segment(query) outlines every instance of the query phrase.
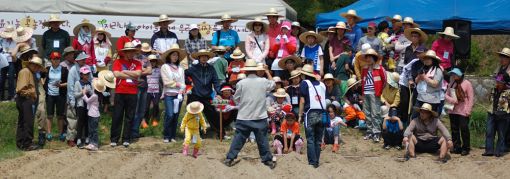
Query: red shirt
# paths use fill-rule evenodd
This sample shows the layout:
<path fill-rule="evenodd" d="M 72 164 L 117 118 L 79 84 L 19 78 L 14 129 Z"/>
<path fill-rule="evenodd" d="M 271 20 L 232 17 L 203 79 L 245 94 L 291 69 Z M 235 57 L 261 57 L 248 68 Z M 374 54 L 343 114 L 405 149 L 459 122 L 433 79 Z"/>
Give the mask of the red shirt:
<path fill-rule="evenodd" d="M 95 57 L 94 44 L 92 40 L 90 43 L 84 44 L 80 44 L 77 37 L 76 37 L 73 39 L 72 46 L 75 50 L 79 50 L 83 51 L 89 56 L 86 60 L 86 64 L 90 66 L 91 66 L 95 65 L 97 61 Z"/>
<path fill-rule="evenodd" d="M 137 79 L 123 79 L 117 78 L 116 81 L 116 86 L 115 93 L 120 94 L 137 94 L 138 87 L 137 83 Z M 131 71 L 142 70 L 142 66 L 140 61 L 136 60 L 116 59 L 113 63 L 112 72 L 118 71 L 129 70 Z"/>

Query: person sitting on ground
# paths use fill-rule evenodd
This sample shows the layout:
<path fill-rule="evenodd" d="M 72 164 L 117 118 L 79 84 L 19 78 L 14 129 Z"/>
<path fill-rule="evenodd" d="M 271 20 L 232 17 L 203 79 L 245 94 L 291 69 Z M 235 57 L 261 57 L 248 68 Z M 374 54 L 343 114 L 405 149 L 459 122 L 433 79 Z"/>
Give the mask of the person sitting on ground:
<path fill-rule="evenodd" d="M 405 131 L 403 141 L 406 146 L 408 145 L 407 149 L 406 158 L 413 157 L 417 157 L 415 152 L 422 153 L 435 153 L 439 150 L 440 152 L 439 157 L 439 161 L 446 163 L 449 158 L 449 149 L 453 147 L 452 137 L 447 129 L 444 125 L 438 118 L 438 114 L 433 109 L 431 105 L 427 103 L 423 103 L 420 108 L 413 108 L 419 112 L 419 116 L 411 121 L 409 126 Z M 438 129 L 440 131 L 442 138 L 437 135 Z"/>
<path fill-rule="evenodd" d="M 398 150 L 402 150 L 401 146 L 403 138 L 403 124 L 399 117 L 398 116 L 398 112 L 396 108 L 390 108 L 387 116 L 384 117 L 383 125 L 382 127 L 383 131 L 382 134 L 384 141 L 384 147 L 387 151 L 388 150 L 392 147 L 394 147 Z"/>
<path fill-rule="evenodd" d="M 206 127 L 205 119 L 202 113 L 204 106 L 201 102 L 196 101 L 187 105 L 186 109 L 187 111 L 183 118 L 180 128 L 181 133 L 185 132 L 185 138 L 183 146 L 183 150 L 182 152 L 184 156 L 187 156 L 190 143 L 194 143 L 194 148 L 192 156 L 197 159 L 199 149 L 200 149 L 202 143 L 202 139 L 200 137 L 199 129 L 201 128 L 205 135 L 207 126 Z"/>
<path fill-rule="evenodd" d="M 237 107 L 233 99 L 234 90 L 231 85 L 227 84 L 223 85 L 220 91 L 221 91 L 220 99 L 228 101 L 227 104 L 224 104 L 216 107 L 216 112 L 221 112 L 222 118 L 222 126 L 224 131 L 227 126 L 228 126 L 236 119 L 237 115 Z M 223 138 L 228 140 L 232 138 L 226 134 Z"/>
<path fill-rule="evenodd" d="M 294 151 L 299 154 L 301 154 L 301 148 L 303 147 L 304 143 L 299 134 L 300 134 L 300 128 L 299 124 L 296 120 L 296 116 L 295 115 L 290 113 L 285 116 L 285 120 L 283 122 L 281 126 L 280 134 L 276 135 L 274 138 L 273 145 L 273 149 L 276 151 L 277 155 L 282 155 L 282 152 L 286 154 L 292 151 Z"/>
<path fill-rule="evenodd" d="M 331 142 L 330 136 L 333 137 L 333 145 L 332 152 L 335 153 L 337 152 L 339 148 L 340 132 L 340 125 L 344 126 L 348 126 L 347 125 L 340 116 L 339 111 L 340 110 L 337 110 L 336 106 L 332 104 L 331 104 L 327 106 L 327 110 L 329 117 L 331 121 L 330 127 L 326 128 L 326 131 L 322 141 L 321 148 L 323 151 L 327 142 L 329 145 Z M 330 142 L 325 141 L 325 137 L 326 138 L 330 140 Z M 333 134 L 334 135 L 329 135 L 329 134 Z"/>
<path fill-rule="evenodd" d="M 346 94 L 344 96 L 344 111 L 346 115 L 345 118 L 347 122 L 346 123 L 349 127 L 358 128 L 363 126 L 358 125 L 360 124 L 364 124 L 364 122 L 366 118 L 364 113 L 361 109 L 362 104 L 361 93 L 360 84 L 359 86 L 360 81 L 357 81 L 355 76 L 354 76 L 347 81 L 348 86 Z"/>
<path fill-rule="evenodd" d="M 292 107 L 288 100 L 285 99 L 289 96 L 288 95 L 283 88 L 280 88 L 276 90 L 276 92 L 272 94 L 275 98 L 275 100 L 271 99 L 267 100 L 268 111 L 270 122 L 269 120 L 272 135 L 275 135 L 279 128 L 283 119 L 286 114 L 286 113 L 290 113 L 292 111 Z"/>

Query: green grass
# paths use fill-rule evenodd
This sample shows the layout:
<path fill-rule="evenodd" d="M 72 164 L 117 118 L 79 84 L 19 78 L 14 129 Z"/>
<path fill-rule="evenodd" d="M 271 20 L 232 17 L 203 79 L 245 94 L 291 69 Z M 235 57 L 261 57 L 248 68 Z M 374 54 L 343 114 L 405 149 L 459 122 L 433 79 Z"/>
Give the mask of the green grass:
<path fill-rule="evenodd" d="M 17 113 L 15 103 L 11 102 L 6 103 L 0 103 L 0 157 L 0 161 L 3 160 L 20 156 L 23 154 L 21 151 L 16 148 L 15 133 L 16 135 Z"/>

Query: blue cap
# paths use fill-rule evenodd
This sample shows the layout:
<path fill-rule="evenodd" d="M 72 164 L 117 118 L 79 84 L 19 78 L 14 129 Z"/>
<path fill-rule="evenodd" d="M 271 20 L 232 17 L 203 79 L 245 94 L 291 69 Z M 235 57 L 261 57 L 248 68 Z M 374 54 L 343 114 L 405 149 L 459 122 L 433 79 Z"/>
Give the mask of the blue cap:
<path fill-rule="evenodd" d="M 454 69 L 447 73 L 451 75 L 452 74 L 454 74 L 460 77 L 461 76 L 463 75 L 462 71 L 458 68 L 454 68 Z"/>

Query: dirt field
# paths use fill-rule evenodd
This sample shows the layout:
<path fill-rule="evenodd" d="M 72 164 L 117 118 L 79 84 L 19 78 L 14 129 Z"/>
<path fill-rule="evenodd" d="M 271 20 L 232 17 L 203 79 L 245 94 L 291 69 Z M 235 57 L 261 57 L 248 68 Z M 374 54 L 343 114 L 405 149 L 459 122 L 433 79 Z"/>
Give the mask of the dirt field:
<path fill-rule="evenodd" d="M 320 167 L 315 169 L 307 164 L 306 154 L 301 155 L 294 153 L 277 157 L 277 167 L 273 171 L 261 164 L 255 144 L 247 143 L 239 156 L 239 163 L 231 168 L 226 167 L 222 163 L 229 146 L 228 142 L 221 143 L 217 140 L 205 139 L 202 154 L 197 159 L 183 156 L 179 153 L 181 149 L 181 143 L 163 144 L 160 139 L 150 138 L 144 138 L 127 149 L 123 147 L 112 148 L 108 146 L 102 146 L 98 152 L 91 152 L 75 148 L 58 150 L 50 149 L 28 152 L 21 157 L 0 162 L 0 178 L 232 178 L 236 177 L 251 178 L 338 178 L 342 177 L 359 178 L 489 178 L 510 178 L 510 155 L 502 158 L 486 158 L 481 156 L 482 150 L 474 149 L 469 157 L 460 157 L 460 155 L 453 155 L 451 160 L 446 164 L 436 163 L 437 156 L 426 154 L 418 155 L 418 158 L 403 163 L 399 158 L 404 152 L 393 149 L 387 151 L 381 148 L 381 144 L 374 144 L 364 141 L 357 135 L 343 134 L 345 143 L 337 154 L 332 153 L 330 145 L 322 154 Z"/>

